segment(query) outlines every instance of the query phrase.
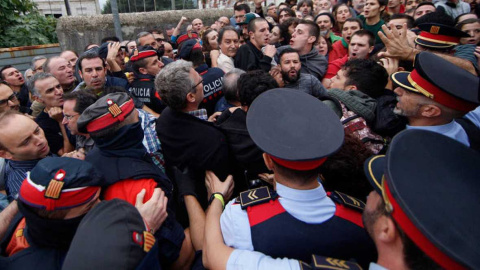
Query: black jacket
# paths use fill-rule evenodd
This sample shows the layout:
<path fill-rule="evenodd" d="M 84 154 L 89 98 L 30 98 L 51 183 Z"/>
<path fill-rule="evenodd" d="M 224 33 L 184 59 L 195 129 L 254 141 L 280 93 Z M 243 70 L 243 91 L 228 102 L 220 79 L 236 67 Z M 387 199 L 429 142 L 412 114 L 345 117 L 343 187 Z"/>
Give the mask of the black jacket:
<path fill-rule="evenodd" d="M 260 69 L 266 72 L 270 72 L 271 66 L 272 58 L 263 54 L 260 50 L 255 47 L 250 41 L 247 41 L 245 45 L 239 48 L 235 57 L 234 62 L 235 67 L 247 71 Z"/>

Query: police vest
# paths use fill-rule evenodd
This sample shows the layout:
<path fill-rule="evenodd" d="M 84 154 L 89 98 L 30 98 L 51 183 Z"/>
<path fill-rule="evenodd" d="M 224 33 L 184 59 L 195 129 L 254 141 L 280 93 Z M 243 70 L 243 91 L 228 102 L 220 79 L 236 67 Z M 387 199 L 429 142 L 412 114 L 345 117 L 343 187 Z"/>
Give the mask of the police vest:
<path fill-rule="evenodd" d="M 166 104 L 162 101 L 159 95 L 156 91 L 154 85 L 154 79 L 150 79 L 144 78 L 145 79 L 140 79 L 133 81 L 128 91 L 138 100 L 144 103 L 148 107 L 157 113 L 160 113 L 166 108 Z"/>
<path fill-rule="evenodd" d="M 364 203 L 340 192 L 334 192 L 327 194 L 335 202 L 336 210 L 334 216 L 321 224 L 309 224 L 295 218 L 282 207 L 275 192 L 262 187 L 257 189 L 243 192 L 239 198 L 243 208 L 247 210 L 251 231 L 252 243 L 255 250 L 270 256 L 280 258 L 286 257 L 310 262 L 312 254 L 319 254 L 323 256 L 332 257 L 345 260 L 354 259 L 364 265 L 376 259 L 376 253 L 374 244 L 363 227 L 361 213 L 364 207 Z"/>

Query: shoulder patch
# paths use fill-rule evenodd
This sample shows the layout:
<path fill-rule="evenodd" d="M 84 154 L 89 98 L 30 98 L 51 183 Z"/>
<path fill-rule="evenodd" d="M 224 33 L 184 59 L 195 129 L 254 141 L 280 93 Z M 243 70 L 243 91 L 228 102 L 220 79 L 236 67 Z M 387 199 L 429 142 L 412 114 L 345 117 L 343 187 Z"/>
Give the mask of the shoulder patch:
<path fill-rule="evenodd" d="M 329 257 L 324 257 L 316 255 L 313 255 L 312 261 L 312 265 L 313 269 L 326 269 L 333 270 L 331 269 L 338 270 L 348 269 L 351 270 L 362 270 L 362 268 L 356 262 L 337 259 Z"/>
<path fill-rule="evenodd" d="M 362 201 L 353 197 L 337 191 L 333 191 L 329 196 L 334 202 L 347 206 L 347 207 L 355 209 L 359 211 L 363 211 L 365 207 L 365 203 Z"/>
<path fill-rule="evenodd" d="M 242 192 L 240 194 L 239 199 L 240 197 L 240 202 L 242 209 L 246 209 L 248 206 L 252 206 L 260 204 L 267 202 L 276 197 L 276 193 L 272 192 L 268 187 L 261 187 L 259 188 L 253 189 Z"/>

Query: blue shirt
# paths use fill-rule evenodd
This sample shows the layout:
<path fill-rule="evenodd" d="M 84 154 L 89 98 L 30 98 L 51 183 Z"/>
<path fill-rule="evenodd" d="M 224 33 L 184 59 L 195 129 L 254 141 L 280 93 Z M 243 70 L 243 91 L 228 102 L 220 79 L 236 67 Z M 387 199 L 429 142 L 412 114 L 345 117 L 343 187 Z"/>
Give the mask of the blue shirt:
<path fill-rule="evenodd" d="M 334 215 L 336 208 L 334 202 L 329 198 L 321 185 L 314 189 L 308 190 L 298 190 L 287 187 L 276 182 L 276 190 L 280 197 L 279 202 L 287 212 L 297 219 L 307 223 L 317 224 L 322 223 L 329 219 Z M 248 216 L 246 211 L 242 210 L 240 204 L 234 204 L 232 199 L 226 207 L 220 219 L 221 228 L 224 240 L 226 245 L 238 249 L 249 250 L 253 250 L 250 227 Z"/>
<path fill-rule="evenodd" d="M 163 172 L 165 172 L 164 165 L 165 164 L 162 151 L 161 144 L 158 138 L 156 131 L 156 118 L 152 115 L 140 109 L 137 109 L 142 128 L 144 132 L 144 137 L 142 142 L 153 161 Z"/>
<path fill-rule="evenodd" d="M 461 125 L 456 122 L 457 121 L 453 121 L 447 124 L 435 126 L 411 126 L 407 125 L 406 128 L 409 129 L 418 129 L 430 131 L 438 133 L 451 138 L 460 142 L 464 144 L 470 148 L 470 142 L 467 134 Z M 475 110 L 471 111 L 463 117 L 469 120 L 474 124 L 480 129 L 480 105 Z"/>
<path fill-rule="evenodd" d="M 23 182 L 26 177 L 27 172 L 32 170 L 34 166 L 38 163 L 39 159 L 38 160 L 22 161 L 6 160 L 5 174 L 6 178 L 6 190 L 9 202 L 15 199 L 18 197 L 18 193 Z"/>
<path fill-rule="evenodd" d="M 453 139 L 460 142 L 469 147 L 470 143 L 467 135 L 465 131 L 462 127 L 461 125 L 454 121 L 453 121 L 449 123 L 444 125 L 430 126 L 412 126 L 408 125 L 407 124 L 406 129 L 417 129 L 430 131 L 444 135 Z"/>

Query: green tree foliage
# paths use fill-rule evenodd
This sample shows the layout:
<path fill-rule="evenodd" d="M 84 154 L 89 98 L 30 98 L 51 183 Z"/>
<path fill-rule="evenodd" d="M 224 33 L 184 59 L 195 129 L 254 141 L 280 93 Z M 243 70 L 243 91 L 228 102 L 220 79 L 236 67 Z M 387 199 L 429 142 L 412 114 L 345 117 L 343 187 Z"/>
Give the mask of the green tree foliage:
<path fill-rule="evenodd" d="M 10 0 L 6 1 L 0 0 L 0 48 L 43 44 L 54 43 L 58 42 L 55 30 L 56 24 L 56 19 L 52 17 L 45 17 L 38 13 L 36 6 L 31 0 Z"/>
<path fill-rule="evenodd" d="M 158 11 L 171 9 L 171 0 L 117 0 L 118 10 L 119 8 L 119 13 L 125 13 L 151 11 L 155 11 L 155 3 L 157 12 Z M 188 9 L 195 9 L 194 1 L 197 0 L 175 0 L 175 10 Z M 105 4 L 102 9 L 102 14 L 112 14 L 110 0 L 108 0 Z"/>

